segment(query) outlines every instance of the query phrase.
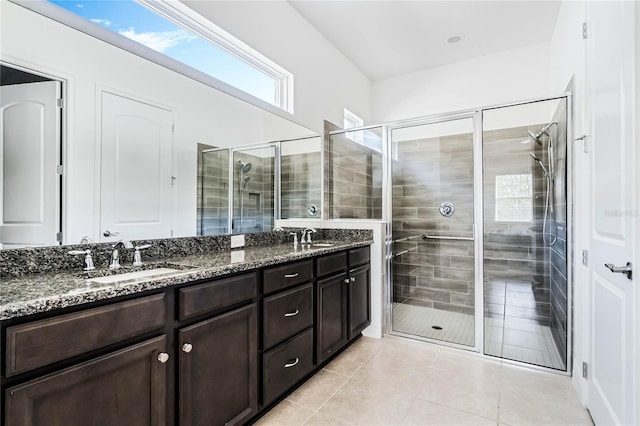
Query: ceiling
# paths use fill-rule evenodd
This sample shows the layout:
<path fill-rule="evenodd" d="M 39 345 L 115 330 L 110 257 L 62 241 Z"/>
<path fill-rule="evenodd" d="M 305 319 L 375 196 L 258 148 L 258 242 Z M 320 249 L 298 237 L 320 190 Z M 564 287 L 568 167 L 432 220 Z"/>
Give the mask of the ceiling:
<path fill-rule="evenodd" d="M 354 1 L 288 0 L 291 5 L 372 81 L 412 72 L 422 69 L 482 56 L 531 44 L 550 41 L 558 14 L 560 4 L 559 0 L 522 1 L 518 0 L 502 1 L 425 1 Z M 448 43 L 446 39 L 456 34 L 465 36 L 462 41 L 454 44 Z"/>

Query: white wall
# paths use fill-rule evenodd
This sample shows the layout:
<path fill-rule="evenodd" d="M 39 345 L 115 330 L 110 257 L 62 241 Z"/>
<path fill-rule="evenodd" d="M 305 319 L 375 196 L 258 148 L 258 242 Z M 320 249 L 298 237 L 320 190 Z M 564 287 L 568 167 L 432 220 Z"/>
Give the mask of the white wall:
<path fill-rule="evenodd" d="M 573 177 L 574 183 L 574 210 L 580 214 L 574 214 L 574 240 L 573 253 L 575 268 L 574 282 L 573 345 L 575 351 L 573 355 L 573 379 L 574 385 L 583 402 L 586 403 L 586 382 L 582 377 L 582 362 L 588 360 L 588 322 L 587 311 L 589 304 L 588 288 L 585 284 L 589 282 L 586 274 L 589 270 L 580 263 L 582 249 L 588 249 L 590 200 L 588 188 L 582 182 L 588 182 L 588 156 L 583 153 L 583 142 L 567 143 L 568 150 L 574 147 Z M 562 1 L 550 47 L 551 62 L 553 65 L 551 79 L 551 86 L 554 91 L 563 91 L 573 77 L 574 83 L 574 94 L 573 101 L 574 111 L 573 132 L 574 138 L 587 133 L 585 123 L 586 106 L 585 101 L 585 41 L 582 37 L 582 25 L 585 19 L 585 1 Z"/>
<path fill-rule="evenodd" d="M 343 123 L 344 107 L 361 117 L 368 123 L 371 117 L 370 111 L 371 103 L 371 83 L 361 72 L 286 1 L 192 1 L 184 1 L 184 3 L 236 37 L 249 45 L 294 74 L 295 78 L 295 121 L 320 133 L 323 133 L 323 120 L 338 123 Z"/>
<path fill-rule="evenodd" d="M 373 122 L 380 123 L 455 111 L 558 94 L 563 91 L 552 91 L 550 81 L 549 44 L 543 43 L 419 71 L 374 82 L 372 91 L 373 107 Z"/>
<path fill-rule="evenodd" d="M 67 111 L 65 161 L 66 172 L 64 189 L 65 199 L 64 225 L 65 243 L 78 242 L 86 234 L 97 241 L 100 233 L 99 208 L 100 134 L 96 129 L 99 123 L 99 90 L 109 90 L 125 96 L 163 106 L 174 112 L 175 127 L 174 146 L 177 205 L 174 232 L 174 236 L 187 236 L 196 234 L 196 180 L 197 142 L 224 147 L 310 135 L 311 131 L 275 115 L 98 40 L 7 1 L 0 1 L 2 49 L 0 59 L 13 64 L 46 73 L 66 80 L 66 99 Z"/>

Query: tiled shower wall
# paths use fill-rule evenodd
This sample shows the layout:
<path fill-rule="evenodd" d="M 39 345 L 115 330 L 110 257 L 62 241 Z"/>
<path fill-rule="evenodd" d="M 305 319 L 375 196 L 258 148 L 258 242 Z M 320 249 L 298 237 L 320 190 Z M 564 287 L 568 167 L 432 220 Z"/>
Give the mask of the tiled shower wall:
<path fill-rule="evenodd" d="M 270 156 L 264 157 L 250 154 L 246 152 L 236 151 L 234 155 L 234 193 L 233 197 L 234 215 L 233 221 L 234 225 L 234 233 L 241 232 L 262 232 L 272 230 L 274 222 L 274 175 L 275 169 L 274 158 Z M 252 177 L 241 192 L 239 165 L 240 160 L 245 163 L 250 162 L 252 166 L 251 170 L 243 175 Z M 242 227 L 240 227 L 240 196 L 244 197 Z"/>
<path fill-rule="evenodd" d="M 541 168 L 534 162 L 528 153 L 533 153 L 544 161 L 542 146 L 530 139 L 527 132 L 536 133 L 547 123 L 483 132 L 484 236 L 485 316 L 535 320 L 541 325 L 548 326 L 550 321 L 549 249 L 544 245 L 542 235 L 545 195 L 545 178 Z M 529 222 L 503 221 L 496 221 L 496 176 L 530 174 L 531 173 L 533 188 L 533 220 Z"/>
<path fill-rule="evenodd" d="M 554 215 L 552 219 L 555 219 L 557 230 L 557 239 L 555 244 L 550 247 L 551 313 L 551 330 L 554 340 L 562 358 L 566 360 L 567 344 L 568 306 L 567 299 L 568 277 L 567 268 L 567 156 L 567 116 L 566 103 L 562 102 L 554 114 L 553 121 L 557 121 L 558 125 L 552 127 L 552 135 L 554 136 L 555 172 L 553 187 L 554 191 Z"/>
<path fill-rule="evenodd" d="M 393 160 L 393 240 L 412 238 L 394 245 L 394 302 L 400 302 L 469 314 L 474 313 L 474 247 L 472 241 L 436 240 L 425 240 L 420 237 L 425 233 L 438 236 L 471 237 L 473 220 L 473 155 L 471 134 L 449 136 L 400 142 L 392 150 L 398 154 Z M 456 211 L 450 218 L 440 215 L 439 207 L 442 202 L 452 202 Z"/>
<path fill-rule="evenodd" d="M 321 172 L 322 168 L 321 155 L 321 151 L 316 152 L 303 153 L 281 156 L 281 215 L 282 219 L 320 217 L 321 199 Z M 317 213 L 313 216 L 308 213 L 308 209 L 311 205 L 315 205 L 318 209 Z"/>
<path fill-rule="evenodd" d="M 344 135 L 331 135 L 329 143 L 325 147 L 330 166 L 328 168 L 328 195 L 329 217 L 333 219 L 344 218 L 367 219 L 381 217 L 382 201 L 381 179 L 374 179 L 374 174 L 379 174 L 382 166 L 382 157 L 381 153 L 351 140 Z"/>
<path fill-rule="evenodd" d="M 214 148 L 203 144 L 198 144 L 198 174 L 197 197 L 197 235 L 218 235 L 228 233 L 228 184 L 229 150 L 224 150 L 202 153 L 203 150 Z"/>

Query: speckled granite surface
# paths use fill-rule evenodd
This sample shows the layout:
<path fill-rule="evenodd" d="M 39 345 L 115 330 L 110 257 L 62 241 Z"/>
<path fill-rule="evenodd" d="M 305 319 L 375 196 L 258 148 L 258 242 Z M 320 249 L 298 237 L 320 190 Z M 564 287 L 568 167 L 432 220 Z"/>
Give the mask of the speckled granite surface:
<path fill-rule="evenodd" d="M 318 230 L 314 240 L 334 243 L 329 247 L 304 247 L 300 245 L 295 250 L 292 243 L 281 243 L 291 238 L 286 232 L 272 232 L 260 234 L 248 234 L 244 250 L 229 250 L 229 236 L 184 238 L 153 241 L 156 254 L 146 253 L 146 269 L 150 268 L 152 264 L 181 270 L 177 273 L 149 278 L 140 278 L 109 284 L 98 284 L 87 281 L 88 273 L 82 271 L 82 256 L 72 257 L 67 254 L 68 250 L 91 247 L 97 253 L 106 252 L 105 262 L 96 263 L 97 271 L 91 273 L 91 277 L 109 274 L 106 260 L 111 249 L 109 244 L 100 244 L 0 251 L 0 260 L 5 274 L 0 280 L 0 320 L 18 317 L 165 287 L 286 262 L 371 244 L 372 240 L 371 231 Z M 45 273 L 24 273 L 31 270 L 40 270 L 36 264 L 29 264 L 34 260 L 48 259 Z M 22 262 L 12 268 L 4 263 L 13 257 L 18 251 Z M 120 274 L 143 269 L 125 266 L 117 271 Z M 122 265 L 131 265 L 131 260 L 125 260 Z M 27 263 L 21 259 L 29 254 Z M 70 266 L 69 258 L 76 260 Z M 12 270 L 14 274 L 8 274 L 6 270 Z M 214 238 L 223 241 L 209 241 Z M 166 256 L 159 253 L 171 253 Z"/>

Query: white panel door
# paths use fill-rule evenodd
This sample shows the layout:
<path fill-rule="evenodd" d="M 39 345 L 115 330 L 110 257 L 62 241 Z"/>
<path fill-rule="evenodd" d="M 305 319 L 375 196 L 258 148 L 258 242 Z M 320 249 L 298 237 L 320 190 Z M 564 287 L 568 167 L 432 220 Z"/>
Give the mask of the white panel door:
<path fill-rule="evenodd" d="M 60 119 L 61 113 L 56 103 L 61 94 L 61 82 L 47 81 L 4 86 L 0 88 L 1 109 L 0 122 L 0 247 L 9 248 L 57 244 L 56 234 L 60 229 L 60 177 L 57 173 L 60 156 Z"/>
<path fill-rule="evenodd" d="M 110 93 L 102 92 L 102 120 L 101 180 L 100 235 L 101 241 L 114 241 L 122 238 L 127 239 L 166 238 L 172 235 L 172 173 L 173 115 L 171 111 Z M 110 237 L 104 235 L 107 231 L 118 234 Z"/>
<path fill-rule="evenodd" d="M 640 360 L 634 358 L 634 347 L 639 341 L 639 331 L 635 325 L 634 316 L 638 314 L 635 295 L 639 288 L 637 274 L 632 280 L 623 274 L 611 272 L 604 263 L 623 266 L 632 261 L 634 245 L 640 230 L 635 228 L 638 209 L 638 188 L 634 174 L 638 172 L 638 165 L 634 163 L 634 120 L 638 119 L 634 109 L 634 56 L 637 52 L 634 42 L 634 2 L 588 2 L 589 32 L 587 43 L 587 70 L 592 149 L 591 157 L 592 223 L 591 232 L 590 279 L 591 307 L 590 312 L 591 358 L 588 397 L 588 406 L 596 425 L 637 424 L 640 419 L 634 419 L 635 405 L 640 403 L 639 395 L 634 395 L 634 379 Z"/>

